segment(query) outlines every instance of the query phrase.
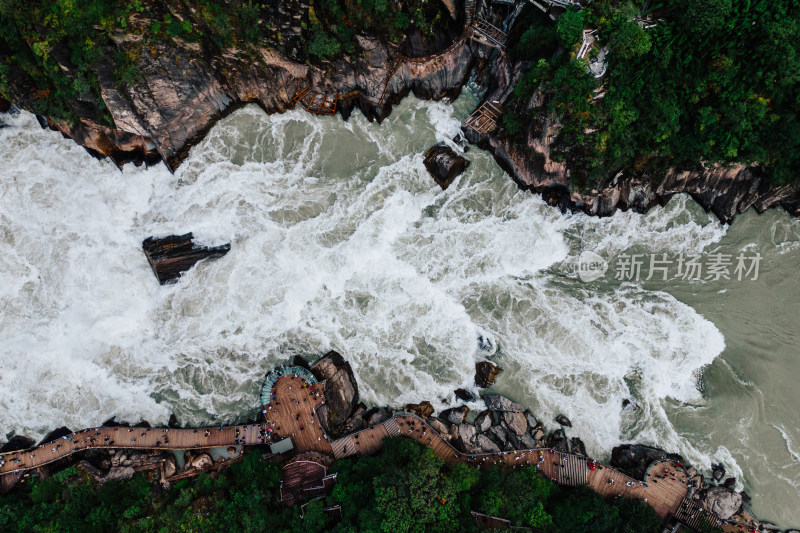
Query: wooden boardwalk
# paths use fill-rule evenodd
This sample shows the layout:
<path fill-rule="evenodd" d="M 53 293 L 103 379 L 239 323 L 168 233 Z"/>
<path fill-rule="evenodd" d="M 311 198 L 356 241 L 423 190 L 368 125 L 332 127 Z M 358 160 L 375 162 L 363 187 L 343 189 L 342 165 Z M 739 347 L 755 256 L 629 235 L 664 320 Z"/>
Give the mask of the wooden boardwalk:
<path fill-rule="evenodd" d="M 603 496 L 621 496 L 640 499 L 648 503 L 663 517 L 674 515 L 688 494 L 688 479 L 685 472 L 678 472 L 681 467 L 672 461 L 656 464 L 648 473 L 645 481 L 638 481 L 616 469 L 595 463 L 591 459 L 578 455 L 558 452 L 545 448 L 485 454 L 466 454 L 456 449 L 422 419 L 410 413 L 400 413 L 382 424 L 346 437 L 332 443 L 337 458 L 374 453 L 382 446 L 377 438 L 379 434 L 394 435 L 396 427 L 401 435 L 411 438 L 430 448 L 449 465 L 457 463 L 468 463 L 480 468 L 488 468 L 495 465 L 504 464 L 513 468 L 529 465 L 536 466 L 546 477 L 559 484 L 573 486 L 585 484 Z M 368 437 L 364 436 L 373 434 L 375 439 Z"/>
<path fill-rule="evenodd" d="M 534 466 L 550 479 L 559 484 L 573 486 L 584 484 L 606 497 L 622 496 L 646 501 L 663 517 L 675 515 L 691 525 L 702 515 L 717 524 L 720 520 L 689 498 L 689 478 L 680 465 L 671 461 L 658 462 L 649 468 L 644 481 L 638 481 L 613 468 L 598 464 L 583 456 L 546 449 L 535 449 L 484 454 L 466 454 L 456 449 L 422 419 L 410 413 L 400 412 L 383 423 L 330 442 L 323 431 L 315 411 L 324 401 L 324 382 L 312 386 L 299 376 L 289 375 L 280 378 L 274 386 L 275 398 L 262 409 L 263 423 L 190 429 L 105 427 L 86 429 L 30 449 L 0 454 L 0 485 L 8 487 L 13 486 L 24 472 L 56 461 L 76 452 L 91 449 L 189 450 L 236 445 L 251 446 L 268 444 L 287 437 L 291 438 L 297 453 L 315 452 L 329 458 L 339 459 L 352 456 L 364 456 L 379 452 L 385 438 L 401 435 L 415 440 L 428 447 L 447 464 L 466 463 L 481 468 L 504 464 L 513 468 L 529 465 Z"/>
<path fill-rule="evenodd" d="M 190 429 L 106 427 L 85 429 L 30 449 L 0 454 L 0 475 L 25 471 L 52 463 L 76 452 L 92 449 L 188 450 L 237 445 L 250 446 L 268 444 L 286 437 L 291 437 L 297 451 L 314 451 L 330 456 L 334 455 L 316 416 L 316 410 L 323 402 L 323 384 L 316 385 L 312 391 L 301 378 L 287 376 L 280 379 L 274 388 L 278 400 L 264 407 L 266 419 L 264 423 Z"/>
<path fill-rule="evenodd" d="M 499 103 L 486 101 L 465 120 L 465 125 L 479 134 L 483 134 L 493 131 L 497 126 L 497 122 L 502 112 Z"/>
<path fill-rule="evenodd" d="M 332 97 L 322 93 L 318 93 L 311 90 L 308 85 L 302 89 L 294 96 L 293 101 L 300 104 L 305 110 L 311 113 L 325 115 L 335 115 L 339 95 L 335 93 Z"/>
<path fill-rule="evenodd" d="M 496 46 L 502 50 L 504 49 L 508 38 L 507 34 L 487 21 L 481 18 L 476 18 L 471 26 L 477 33 L 477 37 L 483 37 L 483 41 L 490 45 Z"/>

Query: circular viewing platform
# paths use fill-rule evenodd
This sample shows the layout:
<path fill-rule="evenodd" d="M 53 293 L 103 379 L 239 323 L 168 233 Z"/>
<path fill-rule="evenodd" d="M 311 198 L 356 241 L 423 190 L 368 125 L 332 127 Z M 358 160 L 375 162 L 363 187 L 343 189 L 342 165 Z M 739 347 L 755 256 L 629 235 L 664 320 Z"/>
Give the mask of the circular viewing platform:
<path fill-rule="evenodd" d="M 294 376 L 301 378 L 310 386 L 318 385 L 318 381 L 310 371 L 302 366 L 292 365 L 282 365 L 267 373 L 261 388 L 260 397 L 260 404 L 262 407 L 268 405 L 274 398 L 274 393 L 273 389 L 280 378 Z"/>

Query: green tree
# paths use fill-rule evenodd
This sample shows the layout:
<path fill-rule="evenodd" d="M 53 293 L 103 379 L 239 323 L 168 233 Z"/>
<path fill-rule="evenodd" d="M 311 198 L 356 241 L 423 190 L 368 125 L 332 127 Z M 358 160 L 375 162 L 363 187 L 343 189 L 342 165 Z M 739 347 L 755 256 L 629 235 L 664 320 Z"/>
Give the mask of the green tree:
<path fill-rule="evenodd" d="M 583 10 L 577 11 L 573 9 L 569 9 L 558 18 L 557 25 L 557 33 L 559 41 L 566 47 L 571 47 L 582 41 L 582 33 L 584 25 L 585 12 Z"/>

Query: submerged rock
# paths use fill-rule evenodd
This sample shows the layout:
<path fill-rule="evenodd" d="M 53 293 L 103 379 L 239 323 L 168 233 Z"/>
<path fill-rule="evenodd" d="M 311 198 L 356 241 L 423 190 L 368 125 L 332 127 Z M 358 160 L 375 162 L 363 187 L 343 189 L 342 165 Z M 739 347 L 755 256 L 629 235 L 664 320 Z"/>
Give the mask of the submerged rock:
<path fill-rule="evenodd" d="M 570 420 L 565 416 L 561 414 L 560 414 L 556 416 L 555 421 L 559 424 L 563 426 L 570 427 L 572 427 L 572 424 Z"/>
<path fill-rule="evenodd" d="M 633 399 L 625 398 L 622 402 L 622 410 L 626 412 L 631 412 L 639 410 L 640 408 L 639 404 Z"/>
<path fill-rule="evenodd" d="M 203 247 L 193 244 L 193 233 L 188 233 L 184 235 L 173 235 L 162 238 L 149 237 L 142 242 L 142 247 L 154 273 L 159 281 L 163 285 L 178 279 L 184 271 L 188 270 L 198 262 L 204 259 L 222 257 L 230 251 L 230 244 L 213 247 Z"/>
<path fill-rule="evenodd" d="M 470 164 L 469 160 L 459 155 L 448 146 L 443 143 L 439 143 L 433 147 L 425 154 L 425 158 L 423 162 L 427 170 L 444 191 L 459 175 L 463 173 Z"/>
<path fill-rule="evenodd" d="M 476 363 L 475 383 L 479 387 L 486 388 L 492 385 L 499 374 L 502 370 L 499 366 L 489 361 L 484 361 Z"/>

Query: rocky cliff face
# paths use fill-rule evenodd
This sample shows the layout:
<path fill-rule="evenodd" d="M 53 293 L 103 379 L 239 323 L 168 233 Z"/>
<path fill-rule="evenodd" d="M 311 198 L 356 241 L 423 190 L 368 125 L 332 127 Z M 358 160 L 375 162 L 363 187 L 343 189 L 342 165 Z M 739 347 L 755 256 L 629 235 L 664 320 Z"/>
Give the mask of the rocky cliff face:
<path fill-rule="evenodd" d="M 114 65 L 108 60 L 94 65 L 100 88 L 100 94 L 114 121 L 113 129 L 85 117 L 71 125 L 41 118 L 43 124 L 73 139 L 96 155 L 111 157 L 120 165 L 130 161 L 153 163 L 161 159 L 174 171 L 188 152 L 220 118 L 248 103 L 256 103 L 268 113 L 280 113 L 294 107 L 294 96 L 306 87 L 321 97 L 338 98 L 336 110 L 346 119 L 357 107 L 371 119 L 381 120 L 389 114 L 393 105 L 411 92 L 423 99 L 437 99 L 457 96 L 470 75 L 473 64 L 473 52 L 467 39 L 459 39 L 443 52 L 422 58 L 409 58 L 395 47 L 374 38 L 358 36 L 358 53 L 319 67 L 291 60 L 276 50 L 265 48 L 246 52 L 231 47 L 221 52 L 176 38 L 170 43 L 156 42 L 142 48 L 141 39 L 151 21 L 134 18 L 127 32 L 114 37 L 117 47 L 139 55 L 136 65 L 143 78 L 132 86 L 121 88 L 114 80 Z"/>
<path fill-rule="evenodd" d="M 393 105 L 410 93 L 424 99 L 455 98 L 473 73 L 487 89 L 485 99 L 505 102 L 521 72 L 521 64 L 508 61 L 506 54 L 472 38 L 472 29 L 465 30 L 451 45 L 432 55 L 417 57 L 426 50 L 406 44 L 402 50 L 373 37 L 357 36 L 358 52 L 319 67 L 292 59 L 275 49 L 221 50 L 199 43 L 185 42 L 177 38 L 142 46 L 141 37 L 152 21 L 133 18 L 127 31 L 115 36 L 117 47 L 138 56 L 136 64 L 143 77 L 132 86 L 121 88 L 114 80 L 114 65 L 109 59 L 94 65 L 103 102 L 114 119 L 114 129 L 86 117 L 71 126 L 41 117 L 42 125 L 58 131 L 82 145 L 96 155 L 110 157 L 120 165 L 130 161 L 152 163 L 162 160 L 172 169 L 176 169 L 191 147 L 222 117 L 247 103 L 256 103 L 268 113 L 280 113 L 295 106 L 294 97 L 306 87 L 320 97 L 337 98 L 336 111 L 346 119 L 357 108 L 369 118 L 380 121 L 390 113 Z M 654 206 L 666 203 L 675 193 L 688 193 L 725 223 L 752 206 L 760 212 L 771 207 L 783 206 L 791 215 L 800 215 L 800 186 L 769 186 L 753 167 L 673 169 L 658 175 L 622 173 L 601 189 L 575 190 L 571 184 L 571 172 L 567 165 L 551 158 L 551 150 L 560 126 L 551 118 L 530 124 L 525 143 L 515 144 L 500 133 L 478 135 L 465 127 L 465 137 L 489 151 L 520 186 L 543 195 L 549 203 L 603 217 L 619 209 L 644 212 Z M 283 31 L 288 55 L 293 53 L 296 36 L 289 25 Z M 297 13 L 283 13 L 294 24 Z"/>
<path fill-rule="evenodd" d="M 317 415 L 323 427 L 329 434 L 337 436 L 342 433 L 346 433 L 345 429 L 348 419 L 354 412 L 358 403 L 358 386 L 350 365 L 338 352 L 330 351 L 310 367 L 311 371 L 318 380 L 325 381 L 325 403 L 317 409 Z"/>
<path fill-rule="evenodd" d="M 793 216 L 800 216 L 800 185 L 772 186 L 761 177 L 757 168 L 741 166 L 729 167 L 705 167 L 701 165 L 691 169 L 674 168 L 657 175 L 626 173 L 619 174 L 603 189 L 575 190 L 571 184 L 571 171 L 565 163 L 553 160 L 551 154 L 560 126 L 555 118 L 547 117 L 529 124 L 525 143 L 515 143 L 503 135 L 478 134 L 464 127 L 466 139 L 492 152 L 496 160 L 514 179 L 522 187 L 542 194 L 549 203 L 599 216 L 609 216 L 619 209 L 644 213 L 654 206 L 666 204 L 674 194 L 688 193 L 705 209 L 712 212 L 723 222 L 728 222 L 751 206 L 760 212 L 772 207 L 782 207 Z M 487 72 L 488 91 L 484 99 L 504 102 L 509 96 L 520 74 L 521 64 L 510 64 L 500 54 Z M 541 99 L 534 95 L 532 104 L 535 108 L 541 105 Z"/>

